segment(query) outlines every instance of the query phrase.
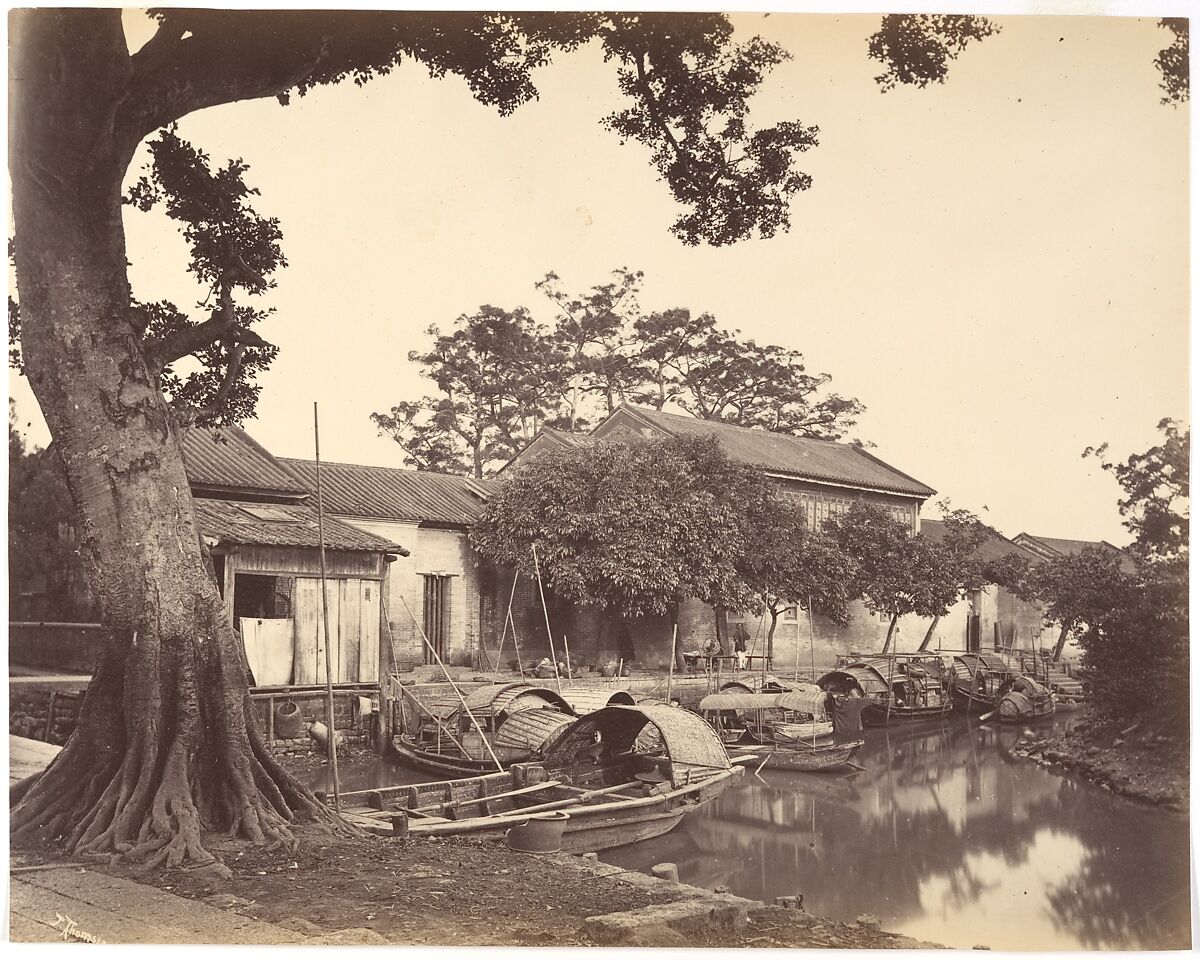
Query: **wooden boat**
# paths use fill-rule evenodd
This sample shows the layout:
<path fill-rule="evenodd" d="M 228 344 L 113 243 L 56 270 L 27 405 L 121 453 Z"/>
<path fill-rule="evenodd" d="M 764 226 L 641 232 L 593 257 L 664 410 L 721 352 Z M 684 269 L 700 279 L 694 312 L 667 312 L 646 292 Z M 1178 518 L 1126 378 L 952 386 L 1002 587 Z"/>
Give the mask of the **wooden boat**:
<path fill-rule="evenodd" d="M 1046 687 L 1029 677 L 1022 675 L 1015 678 L 1004 687 L 999 699 L 997 711 L 998 718 L 1003 722 L 1021 722 L 1051 715 L 1055 712 L 1056 703 L 1054 695 Z"/>
<path fill-rule="evenodd" d="M 575 717 L 565 699 L 553 690 L 519 682 L 480 687 L 465 695 L 466 709 L 456 698 L 418 699 L 407 691 L 404 714 L 404 732 L 393 737 L 393 750 L 410 765 L 441 775 L 474 775 L 496 771 L 498 758 L 502 767 L 537 758 L 555 734 L 574 721 Z"/>
<path fill-rule="evenodd" d="M 1088 700 L 1087 693 L 1083 685 L 1079 680 L 1067 673 L 1061 664 L 1052 662 L 1049 658 L 1034 651 L 1020 651 L 1015 654 L 1018 658 L 1025 675 L 1030 677 L 1046 688 L 1053 694 L 1057 710 L 1074 709 L 1087 705 Z"/>
<path fill-rule="evenodd" d="M 952 711 L 954 702 L 942 683 L 940 665 L 934 656 L 891 655 L 878 657 L 850 659 L 819 679 L 817 684 L 826 691 L 843 694 L 855 689 L 870 701 L 863 713 L 863 723 L 868 726 L 883 726 L 900 723 L 909 723 L 944 717 Z"/>
<path fill-rule="evenodd" d="M 1007 684 L 1022 673 L 1019 663 L 1015 658 L 1000 653 L 982 652 L 967 652 L 954 655 L 950 675 L 951 690 L 956 707 L 972 715 L 988 713 L 996 709 Z"/>
<path fill-rule="evenodd" d="M 730 745 L 749 740 L 755 746 L 733 751 L 731 755 L 735 760 L 751 752 L 763 757 L 763 766 L 769 769 L 804 771 L 830 770 L 848 764 L 866 741 L 859 739 L 840 741 L 833 739 L 833 726 L 825 711 L 826 692 L 813 685 L 801 684 L 798 689 L 783 693 L 721 693 L 709 695 L 700 702 L 698 709 L 724 742 Z"/>
<path fill-rule="evenodd" d="M 568 852 L 597 851 L 636 842 L 669 832 L 686 815 L 716 798 L 744 772 L 732 763 L 714 731 L 696 715 L 670 706 L 609 706 L 573 722 L 553 739 L 539 764 L 517 764 L 511 770 L 478 777 L 341 794 L 345 815 L 363 828 L 384 835 L 431 836 L 462 836 L 501 841 L 512 827 L 526 824 L 537 814 L 565 811 L 562 849 Z M 638 751 L 636 742 L 648 726 L 654 727 L 663 752 L 652 756 Z"/>

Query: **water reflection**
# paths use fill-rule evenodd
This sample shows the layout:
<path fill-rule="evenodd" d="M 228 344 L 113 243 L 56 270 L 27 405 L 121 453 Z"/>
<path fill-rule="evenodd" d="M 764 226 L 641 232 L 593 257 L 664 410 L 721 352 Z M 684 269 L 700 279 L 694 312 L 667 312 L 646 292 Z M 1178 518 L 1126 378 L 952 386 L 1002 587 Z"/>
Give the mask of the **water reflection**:
<path fill-rule="evenodd" d="M 764 900 L 800 893 L 809 912 L 849 920 L 867 911 L 881 918 L 887 929 L 964 948 L 983 943 L 996 949 L 1165 948 L 1189 946 L 1188 829 L 1186 819 L 1129 803 L 1092 786 L 1050 773 L 1010 754 L 1020 731 L 957 720 L 914 728 L 872 731 L 857 761 L 867 769 L 847 775 L 762 773 L 722 796 L 713 806 L 686 819 L 673 834 L 601 855 L 607 862 L 641 870 L 663 860 L 678 863 L 682 880 L 710 887 L 725 883 L 737 894 Z"/>

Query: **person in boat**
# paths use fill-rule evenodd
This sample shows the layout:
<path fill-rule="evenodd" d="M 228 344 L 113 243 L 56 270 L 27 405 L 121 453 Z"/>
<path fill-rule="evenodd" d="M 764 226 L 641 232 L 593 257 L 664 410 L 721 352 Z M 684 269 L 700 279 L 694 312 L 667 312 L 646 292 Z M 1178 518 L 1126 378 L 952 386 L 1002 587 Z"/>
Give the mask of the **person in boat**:
<path fill-rule="evenodd" d="M 861 716 L 863 709 L 868 705 L 868 701 L 857 688 L 851 687 L 843 694 L 830 693 L 827 699 L 826 707 L 833 725 L 833 734 L 835 742 L 843 742 L 862 739 L 863 728 Z"/>

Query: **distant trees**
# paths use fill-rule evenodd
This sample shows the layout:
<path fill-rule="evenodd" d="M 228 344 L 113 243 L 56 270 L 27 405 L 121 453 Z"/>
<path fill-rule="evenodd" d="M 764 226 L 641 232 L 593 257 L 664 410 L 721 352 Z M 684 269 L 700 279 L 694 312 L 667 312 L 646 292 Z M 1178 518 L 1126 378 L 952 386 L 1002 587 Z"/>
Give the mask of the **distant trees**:
<path fill-rule="evenodd" d="M 661 409 L 670 404 L 700 418 L 825 439 L 843 438 L 864 410 L 860 401 L 827 391 L 830 375 L 808 371 L 801 351 L 742 337 L 740 331 L 721 328 L 711 314 L 694 315 L 686 307 L 643 313 L 639 300 L 643 274 L 621 267 L 608 280 L 581 293 L 569 293 L 553 272 L 534 285 L 556 308 L 552 324 L 539 324 L 524 306 L 509 311 L 491 305 L 459 317 L 450 333 L 431 325 L 432 349 L 412 352 L 408 356 L 437 389 L 420 400 L 398 402 L 390 411 L 371 414 L 376 426 L 403 447 L 405 462 L 415 468 L 480 475 L 505 463 L 544 425 L 574 431 L 588 429 L 627 400 Z"/>

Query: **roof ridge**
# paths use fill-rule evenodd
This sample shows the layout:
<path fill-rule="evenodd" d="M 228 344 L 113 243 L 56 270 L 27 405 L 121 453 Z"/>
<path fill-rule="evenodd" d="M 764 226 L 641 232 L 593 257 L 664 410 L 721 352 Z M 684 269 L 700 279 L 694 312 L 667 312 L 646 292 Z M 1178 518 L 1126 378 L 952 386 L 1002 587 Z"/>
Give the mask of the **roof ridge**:
<path fill-rule="evenodd" d="M 720 419 L 712 419 L 686 414 L 679 414 L 625 402 L 621 405 L 632 412 L 644 416 L 661 416 L 686 421 L 701 423 L 799 441 L 831 445 L 849 449 L 859 449 L 855 444 L 823 438 L 804 436 L 774 430 L 764 427 L 749 426 Z M 919 483 L 913 477 L 907 478 Z M 889 464 L 882 464 L 893 469 Z"/>
<path fill-rule="evenodd" d="M 322 459 L 321 466 L 355 467 L 372 470 L 384 470 L 423 476 L 434 476 L 465 481 L 470 480 L 477 482 L 481 479 L 459 474 L 444 473 L 437 471 L 380 465 L 356 463 L 343 461 L 332 461 Z M 312 458 L 280 457 L 280 461 L 291 464 L 306 464 L 315 465 L 316 461 Z M 488 481 L 488 477 L 481 480 Z"/>

